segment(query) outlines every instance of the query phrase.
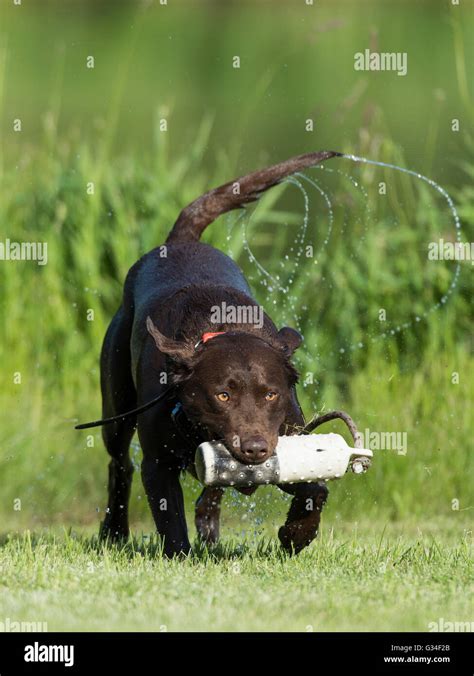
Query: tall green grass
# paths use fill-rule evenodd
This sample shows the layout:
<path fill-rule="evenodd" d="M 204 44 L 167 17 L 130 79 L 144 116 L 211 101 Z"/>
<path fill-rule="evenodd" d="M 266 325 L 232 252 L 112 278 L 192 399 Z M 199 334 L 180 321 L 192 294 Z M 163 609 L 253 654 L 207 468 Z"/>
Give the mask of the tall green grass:
<path fill-rule="evenodd" d="M 74 433 L 74 423 L 100 414 L 98 359 L 103 334 L 120 301 L 124 276 L 138 257 L 163 240 L 182 207 L 204 191 L 237 175 L 292 154 L 329 147 L 441 176 L 461 215 L 465 242 L 474 237 L 474 144 L 467 130 L 473 107 L 466 74 L 473 46 L 466 39 L 468 25 L 455 10 L 438 15 L 428 3 L 418 3 L 408 21 L 400 9 L 378 6 L 373 16 L 383 38 L 397 25 L 415 64 L 415 78 L 361 79 L 352 69 L 354 46 L 366 44 L 370 31 L 358 9 L 345 6 L 340 27 L 330 28 L 334 4 L 319 3 L 316 18 L 292 9 L 285 18 L 289 50 L 270 48 L 261 40 L 261 25 L 280 30 L 282 9 L 270 16 L 266 8 L 226 9 L 226 25 L 209 4 L 184 23 L 178 7 L 130 18 L 135 4 L 124 3 L 122 12 L 95 15 L 99 2 L 87 6 L 96 21 L 49 4 L 47 29 L 32 5 L 19 22 L 17 10 L 2 5 L 3 30 L 0 34 L 0 239 L 48 242 L 48 264 L 42 268 L 31 262 L 0 262 L 0 483 L 0 514 L 5 528 L 57 523 L 96 523 L 104 509 L 107 460 L 98 431 Z M 333 524 L 337 518 L 445 518 L 459 524 L 472 507 L 470 438 L 472 387 L 470 263 L 463 263 L 456 292 L 445 307 L 419 323 L 415 319 L 444 295 L 452 279 L 454 264 L 426 260 L 429 241 L 453 238 L 453 223 L 445 203 L 432 189 L 401 174 L 335 160 L 306 174 L 330 193 L 334 210 L 333 232 L 325 246 L 329 214 L 322 196 L 301 179 L 311 204 L 305 243 L 314 245 L 314 257 L 300 256 L 298 267 L 293 269 L 299 246 L 294 244 L 304 219 L 304 196 L 293 182 L 273 190 L 243 219 L 223 217 L 210 227 L 203 239 L 234 256 L 250 280 L 256 297 L 278 324 L 298 325 L 306 339 L 295 360 L 302 375 L 298 393 L 307 415 L 324 408 L 346 408 L 364 430 L 408 433 L 408 455 L 380 450 L 367 477 L 348 477 L 333 486 L 325 517 Z M 230 494 L 224 516 L 230 524 L 257 529 L 264 514 L 284 515 L 285 498 L 269 488 L 248 499 Z M 418 38 L 420 21 L 437 39 L 437 61 L 427 68 L 425 43 Z M 132 516 L 151 525 L 139 479 L 134 487 Z M 229 76 L 228 61 L 237 48 L 242 51 L 245 66 L 236 78 Z M 461 135 L 447 134 L 453 111 L 464 117 Z M 278 284 L 262 276 L 246 251 L 245 230 L 251 251 Z M 84 57 L 91 48 L 99 65 L 93 73 L 84 70 Z M 15 136 L 10 123 L 22 111 L 25 131 Z M 304 133 L 305 116 L 317 117 L 317 134 Z M 215 19 L 219 44 L 203 43 Z M 199 488 L 187 479 L 186 494 L 189 507 Z M 180 59 L 166 45 L 170 34 L 178 38 Z M 412 320 L 412 328 L 391 336 L 390 328 Z M 158 121 L 164 115 L 171 120 L 169 133 L 160 133 Z M 367 192 L 367 200 L 349 179 L 336 171 L 348 172 Z M 419 97 L 420 72 L 431 93 Z M 400 115 L 400 102 L 410 102 L 409 114 Z M 387 196 L 379 196 L 379 181 L 387 182 Z M 380 322 L 379 309 L 386 310 L 387 322 Z M 234 506 L 243 507 L 243 525 Z M 444 57 L 453 48 L 455 63 Z"/>
<path fill-rule="evenodd" d="M 377 177 L 357 176 L 357 166 L 353 175 L 367 187 L 372 220 L 364 220 L 366 203 L 345 176 L 315 169 L 309 174 L 330 192 L 335 206 L 332 240 L 315 258 L 300 257 L 299 268 L 290 272 L 297 250 L 291 251 L 293 237 L 304 217 L 301 194 L 291 183 L 270 193 L 247 219 L 247 240 L 256 256 L 289 293 L 266 286 L 246 254 L 243 220 L 222 218 L 210 227 L 204 239 L 234 255 L 252 282 L 256 296 L 278 324 L 299 325 L 306 339 L 297 363 L 301 373 L 300 398 L 307 415 L 324 408 L 347 408 L 363 430 L 407 432 L 408 455 L 380 450 L 368 477 L 348 477 L 334 487 L 327 516 L 381 514 L 394 519 L 415 515 L 458 515 L 451 502 L 458 499 L 461 510 L 469 508 L 469 473 L 472 469 L 469 441 L 471 387 L 467 376 L 473 359 L 468 355 L 470 286 L 464 266 L 456 293 L 445 308 L 396 338 L 377 339 L 385 329 L 375 311 L 383 306 L 395 323 L 412 318 L 438 299 L 450 284 L 453 264 L 426 261 L 427 242 L 452 228 L 445 206 L 423 188 L 396 176 L 388 178 L 392 204 L 377 199 Z M 1 329 L 0 358 L 2 363 L 1 414 L 1 449 L 2 513 L 4 521 L 18 526 L 52 522 L 92 522 L 100 518 L 104 506 L 107 459 L 97 430 L 88 434 L 73 431 L 74 421 L 95 418 L 100 410 L 98 359 L 103 333 L 120 300 L 123 280 L 130 265 L 146 251 L 163 240 L 181 207 L 213 184 L 229 179 L 229 168 L 221 166 L 211 178 L 199 168 L 211 128 L 210 119 L 204 119 L 195 146 L 175 163 L 159 141 L 147 160 L 98 162 L 102 152 L 72 142 L 49 154 L 38 152 L 27 156 L 21 183 L 13 171 L 4 173 L 0 215 L 12 240 L 48 241 L 48 264 L 41 267 L 32 262 L 1 263 L 0 271 L 3 323 Z M 239 498 L 252 523 L 268 512 L 283 513 L 286 503 L 274 489 L 257 493 L 256 507 Z M 327 221 L 322 200 L 310 192 L 311 201 L 306 242 L 321 246 Z M 472 226 L 469 184 L 456 192 L 465 229 Z M 148 518 L 139 479 L 135 484 L 132 515 Z M 394 145 L 386 142 L 379 158 L 403 163 Z M 189 504 L 198 490 L 190 479 L 186 489 Z M 340 349 L 363 341 L 364 349 Z M 452 372 L 460 373 L 460 384 L 452 384 Z M 94 195 L 87 194 L 86 185 L 95 182 Z M 391 207 L 396 209 L 397 225 L 390 220 Z M 21 499 L 21 511 L 14 511 L 14 499 Z M 334 162 L 325 167 L 350 169 Z M 88 310 L 94 310 L 94 321 L 87 321 Z M 15 384 L 14 375 L 21 373 L 21 384 Z"/>

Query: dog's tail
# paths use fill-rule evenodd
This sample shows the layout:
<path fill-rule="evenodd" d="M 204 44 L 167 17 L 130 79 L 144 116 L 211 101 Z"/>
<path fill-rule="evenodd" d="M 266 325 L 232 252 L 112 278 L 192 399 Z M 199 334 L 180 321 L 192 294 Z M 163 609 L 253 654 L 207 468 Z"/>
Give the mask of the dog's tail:
<path fill-rule="evenodd" d="M 233 180 L 206 193 L 194 201 L 182 210 L 167 239 L 167 243 L 173 243 L 189 241 L 198 241 L 205 228 L 219 216 L 224 213 L 242 207 L 246 204 L 257 200 L 263 192 L 281 182 L 284 178 L 335 156 L 341 156 L 341 153 L 330 151 L 323 151 L 301 155 L 264 169 Z"/>

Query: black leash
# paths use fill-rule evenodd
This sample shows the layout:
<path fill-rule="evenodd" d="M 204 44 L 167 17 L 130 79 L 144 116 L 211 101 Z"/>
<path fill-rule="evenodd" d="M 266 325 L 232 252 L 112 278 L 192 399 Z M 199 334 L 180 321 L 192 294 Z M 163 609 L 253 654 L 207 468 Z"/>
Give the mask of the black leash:
<path fill-rule="evenodd" d="M 132 410 L 116 416 L 91 422 L 80 424 L 75 426 L 76 430 L 86 429 L 114 423 L 122 421 L 135 415 L 143 412 L 149 409 L 164 399 L 174 389 L 174 385 L 166 389 L 166 390 L 156 397 L 145 404 Z"/>

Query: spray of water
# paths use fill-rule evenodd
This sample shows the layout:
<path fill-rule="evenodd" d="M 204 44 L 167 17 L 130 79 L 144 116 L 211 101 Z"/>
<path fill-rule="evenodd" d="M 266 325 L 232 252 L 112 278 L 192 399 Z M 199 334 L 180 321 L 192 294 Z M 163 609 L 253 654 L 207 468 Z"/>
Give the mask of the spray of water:
<path fill-rule="evenodd" d="M 443 188 L 433 180 L 419 173 L 409 169 L 403 168 L 393 164 L 369 159 L 350 154 L 344 154 L 342 157 L 358 163 L 362 163 L 386 168 L 401 172 L 423 181 L 436 190 L 446 200 L 452 215 L 455 227 L 456 242 L 460 243 L 462 238 L 460 219 L 452 199 L 445 189 Z M 374 342 L 393 336 L 413 326 L 415 322 L 419 322 L 423 319 L 427 319 L 429 315 L 446 305 L 457 286 L 461 268 L 460 262 L 457 261 L 454 273 L 449 287 L 438 303 L 431 305 L 428 309 L 416 316 L 414 320 L 410 320 L 396 326 L 388 331 L 369 339 Z M 348 346 L 350 350 L 358 349 L 364 345 L 359 343 L 357 344 Z"/>
<path fill-rule="evenodd" d="M 234 224 L 244 217 L 243 238 L 244 248 L 251 262 L 260 274 L 262 283 L 267 293 L 267 302 L 276 306 L 278 302 L 283 321 L 290 319 L 295 327 L 301 330 L 302 319 L 296 307 L 296 299 L 291 294 L 291 290 L 302 253 L 306 236 L 310 210 L 310 198 L 302 184 L 303 181 L 317 190 L 324 200 L 327 209 L 329 222 L 326 236 L 319 250 L 315 252 L 316 258 L 327 245 L 332 233 L 334 221 L 334 212 L 331 199 L 314 178 L 301 173 L 284 181 L 297 186 L 302 194 L 304 202 L 304 214 L 301 226 L 290 249 L 291 254 L 296 250 L 292 270 L 284 287 L 278 274 L 272 275 L 256 258 L 249 244 L 247 230 L 252 222 L 254 213 L 244 212 Z M 445 189 L 431 179 L 417 172 L 392 164 L 373 160 L 346 153 L 343 158 L 354 162 L 367 164 L 394 170 L 423 181 L 433 188 L 446 200 L 454 222 L 457 242 L 461 242 L 462 237 L 459 217 L 452 199 Z M 440 300 L 412 319 L 400 323 L 382 333 L 368 338 L 371 343 L 390 338 L 410 328 L 441 308 L 445 306 L 457 286 L 461 268 L 460 262 L 457 260 L 450 286 Z M 345 172 L 319 164 L 314 170 L 338 174 L 350 181 L 354 188 L 361 192 L 365 205 L 363 217 L 366 224 L 372 220 L 372 213 L 367 191 L 361 183 Z M 340 353 L 350 352 L 364 348 L 364 343 L 360 341 L 341 348 Z M 286 267 L 290 258 L 287 254 L 280 263 L 281 267 Z M 363 244 L 364 237 L 354 244 L 355 250 Z M 279 301 L 274 296 L 279 293 Z M 345 228 L 346 220 L 341 227 Z M 356 222 L 360 222 L 359 216 Z"/>
<path fill-rule="evenodd" d="M 360 224 L 363 218 L 363 223 L 369 223 L 371 219 L 371 211 L 370 203 L 367 191 L 361 183 L 357 181 L 349 174 L 339 169 L 330 168 L 323 165 L 318 165 L 316 168 L 323 170 L 327 173 L 335 174 L 342 177 L 346 180 L 350 182 L 355 189 L 362 194 L 363 199 L 365 206 L 363 217 L 359 216 L 355 216 L 355 225 Z M 360 237 L 353 245 L 353 250 L 357 251 L 364 241 L 364 237 Z M 341 230 L 341 234 L 345 230 L 348 220 L 347 214 L 345 215 Z M 367 231 L 369 227 L 365 226 L 365 231 Z"/>
<path fill-rule="evenodd" d="M 333 210 L 332 203 L 328 195 L 320 186 L 316 181 L 301 173 L 297 173 L 296 175 L 308 183 L 318 191 L 325 201 L 329 220 L 327 232 L 324 240 L 320 250 L 316 253 L 320 253 L 321 250 L 326 247 L 329 242 L 332 233 L 334 221 L 334 214 Z M 301 189 L 303 189 L 301 185 Z"/>
<path fill-rule="evenodd" d="M 299 173 L 283 181 L 285 183 L 295 185 L 302 194 L 304 205 L 304 211 L 303 220 L 288 251 L 280 263 L 281 267 L 287 269 L 291 254 L 293 261 L 291 271 L 285 286 L 282 286 L 281 279 L 279 274 L 272 275 L 257 259 L 250 246 L 247 231 L 254 218 L 255 210 L 244 219 L 243 231 L 243 245 L 250 261 L 255 267 L 261 277 L 261 282 L 267 292 L 267 302 L 276 306 L 278 302 L 282 321 L 291 322 L 297 329 L 302 330 L 302 322 L 297 306 L 297 297 L 291 294 L 291 291 L 304 249 L 304 244 L 307 234 L 310 211 L 310 201 L 309 196 L 302 184 L 301 179 L 316 189 L 323 198 L 327 209 L 329 222 L 326 236 L 322 246 L 326 246 L 328 242 L 333 228 L 334 216 L 331 202 L 327 194 L 316 181 L 303 174 Z M 277 301 L 276 293 L 280 293 Z"/>

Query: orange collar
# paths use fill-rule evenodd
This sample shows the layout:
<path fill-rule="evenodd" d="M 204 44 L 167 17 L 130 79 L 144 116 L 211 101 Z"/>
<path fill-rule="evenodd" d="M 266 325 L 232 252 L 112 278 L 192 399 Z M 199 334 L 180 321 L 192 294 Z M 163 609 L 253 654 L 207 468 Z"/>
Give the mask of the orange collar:
<path fill-rule="evenodd" d="M 208 341 L 219 335 L 225 334 L 227 332 L 223 331 L 219 331 L 221 332 L 207 332 L 202 334 L 201 339 L 194 345 L 195 349 L 201 345 L 201 344 L 205 344 Z"/>

